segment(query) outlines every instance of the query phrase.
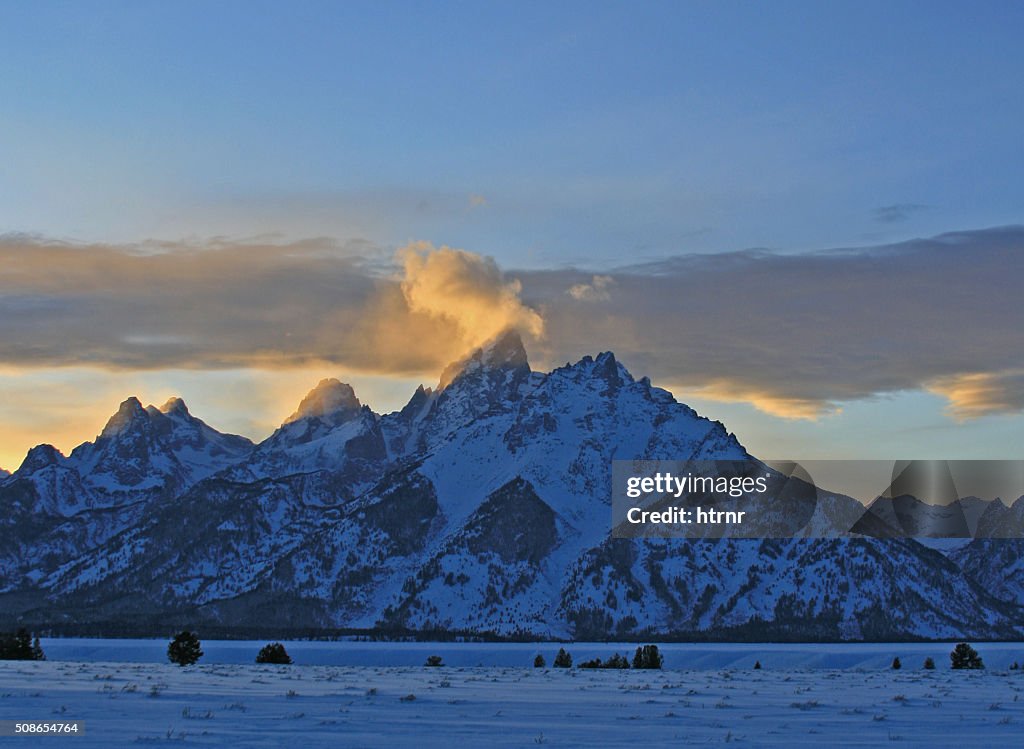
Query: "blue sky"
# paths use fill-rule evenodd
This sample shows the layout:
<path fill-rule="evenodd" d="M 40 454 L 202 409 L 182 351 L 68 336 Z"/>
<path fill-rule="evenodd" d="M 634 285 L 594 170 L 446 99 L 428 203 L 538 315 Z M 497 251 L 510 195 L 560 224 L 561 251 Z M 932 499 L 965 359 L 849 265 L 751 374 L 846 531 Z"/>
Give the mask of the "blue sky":
<path fill-rule="evenodd" d="M 508 273 L 573 268 L 595 272 L 692 253 L 727 253 L 756 247 L 787 255 L 882 244 L 1024 222 L 1024 150 L 1021 146 L 1024 5 L 1006 2 L 728 3 L 274 3 L 38 2 L 0 5 L 0 231 L 80 243 L 191 242 L 272 235 L 284 242 L 315 236 L 364 241 L 386 255 L 418 239 L 490 256 Z M 1020 416 L 1002 413 L 961 423 L 943 415 L 944 401 L 926 388 L 856 395 L 839 414 L 813 422 L 772 418 L 743 400 L 697 400 L 698 404 L 764 445 L 781 435 L 843 453 L 867 442 L 854 415 L 877 407 L 921 429 L 905 440 L 890 429 L 886 443 L 952 458 L 969 433 L 973 450 L 994 449 L 1022 433 Z M 26 372 L 24 362 L 8 360 L 7 387 Z M 206 397 L 193 372 L 185 379 L 200 401 Z M 186 383 L 167 373 L 163 389 Z M 293 366 L 296 382 L 314 374 Z"/>
<path fill-rule="evenodd" d="M 508 266 L 619 259 L 624 253 L 651 255 L 766 247 L 787 251 L 846 245 L 1016 222 L 1024 205 L 1020 140 L 1023 6 L 1012 3 L 717 4 L 557 4 L 235 3 L 9 3 L 1 13 L 0 142 L 6 144 L 0 220 L 6 228 L 105 241 L 278 230 L 294 236 L 356 234 L 396 244 L 422 237 L 491 254 Z M 910 205 L 903 221 L 878 221 L 877 208 Z M 483 195 L 488 211 L 469 211 L 468 195 Z"/>

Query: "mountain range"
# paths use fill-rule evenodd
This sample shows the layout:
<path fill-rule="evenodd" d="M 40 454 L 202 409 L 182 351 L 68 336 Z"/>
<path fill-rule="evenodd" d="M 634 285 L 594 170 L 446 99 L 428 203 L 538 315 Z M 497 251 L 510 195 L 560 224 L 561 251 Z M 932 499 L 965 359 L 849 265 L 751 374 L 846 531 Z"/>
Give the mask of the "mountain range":
<path fill-rule="evenodd" d="M 613 459 L 742 460 L 752 458 L 734 435 L 644 379 L 635 379 L 609 351 L 543 373 L 531 370 L 520 336 L 510 330 L 446 369 L 436 389 L 419 387 L 402 410 L 380 416 L 361 403 L 350 386 L 333 379 L 320 381 L 276 432 L 259 444 L 212 429 L 175 397 L 159 408 L 128 398 L 95 439 L 64 455 L 48 444 L 34 447 L 14 474 L 0 477 L 0 627 L 27 624 L 56 631 L 164 631 L 171 623 L 233 631 L 345 630 L 532 638 L 893 639 L 1021 639 L 1024 624 L 1021 542 L 981 532 L 986 523 L 1024 526 L 1024 502 L 966 507 L 977 538 L 946 552 L 898 534 L 865 531 L 935 511 L 915 509 L 912 497 L 866 513 L 856 500 L 821 493 L 812 523 L 859 531 L 828 538 L 617 539 L 611 537 L 611 468 Z"/>

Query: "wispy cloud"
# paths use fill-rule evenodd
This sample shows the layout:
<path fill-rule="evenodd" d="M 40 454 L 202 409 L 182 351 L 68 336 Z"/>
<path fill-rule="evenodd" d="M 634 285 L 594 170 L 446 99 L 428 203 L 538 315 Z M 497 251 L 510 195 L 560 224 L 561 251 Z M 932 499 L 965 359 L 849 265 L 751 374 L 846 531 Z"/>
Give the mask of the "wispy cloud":
<path fill-rule="evenodd" d="M 611 276 L 603 275 L 595 275 L 589 283 L 579 283 L 571 285 L 567 291 L 570 296 L 578 301 L 607 301 L 610 297 L 610 293 L 609 289 L 615 282 Z"/>
<path fill-rule="evenodd" d="M 949 402 L 948 413 L 957 420 L 962 421 L 998 413 L 1017 412 L 1024 410 L 1024 370 L 1012 370 L 1001 372 L 987 372 L 969 373 L 937 378 L 926 385 L 928 390 L 946 398 Z"/>
<path fill-rule="evenodd" d="M 896 223 L 906 221 L 914 215 L 923 211 L 927 210 L 928 206 L 920 204 L 908 203 L 902 203 L 878 207 L 873 210 L 873 216 L 876 221 L 883 223 Z"/>

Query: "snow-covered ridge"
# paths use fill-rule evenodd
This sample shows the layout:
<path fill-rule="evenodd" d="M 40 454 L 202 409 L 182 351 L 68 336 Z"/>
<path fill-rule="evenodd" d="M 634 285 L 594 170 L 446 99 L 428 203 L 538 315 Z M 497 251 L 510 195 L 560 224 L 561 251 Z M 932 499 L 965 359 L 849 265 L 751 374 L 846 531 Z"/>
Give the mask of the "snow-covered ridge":
<path fill-rule="evenodd" d="M 531 370 L 520 336 L 510 331 L 446 369 L 436 389 L 419 387 L 402 410 L 381 416 L 359 402 L 351 387 L 333 379 L 320 382 L 281 427 L 259 445 L 212 430 L 175 399 L 158 409 L 127 399 L 97 438 L 64 457 L 48 446 L 35 447 L 17 473 L 0 484 L 0 506 L 7 510 L 0 532 L 0 590 L 18 594 L 10 616 L 35 616 L 40 622 L 161 621 L 171 617 L 241 626 L 455 630 L 544 637 L 647 637 L 650 633 L 754 638 L 1017 637 L 1024 627 L 1017 587 L 992 585 L 1000 571 L 1019 567 L 1020 547 L 1004 548 L 994 569 L 980 563 L 971 546 L 947 556 L 907 539 L 653 541 L 610 539 L 610 472 L 613 459 L 747 459 L 749 453 L 721 423 L 706 419 L 645 378 L 636 379 L 610 351 L 544 373 Z M 970 520 L 983 527 L 987 518 L 972 511 Z"/>

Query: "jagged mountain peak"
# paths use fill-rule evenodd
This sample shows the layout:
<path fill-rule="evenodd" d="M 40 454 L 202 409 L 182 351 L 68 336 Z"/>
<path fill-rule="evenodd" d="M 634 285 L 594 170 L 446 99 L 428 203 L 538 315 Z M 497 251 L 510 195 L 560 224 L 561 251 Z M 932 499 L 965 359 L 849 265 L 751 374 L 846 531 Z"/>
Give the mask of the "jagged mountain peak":
<path fill-rule="evenodd" d="M 385 459 L 386 451 L 378 422 L 380 417 L 357 399 L 353 387 L 334 378 L 322 379 L 302 400 L 297 410 L 271 435 L 256 447 L 250 460 L 232 470 L 231 475 L 236 480 L 325 471 L 343 474 L 354 483 L 369 480 L 365 477 L 373 471 L 366 464 Z"/>
<path fill-rule="evenodd" d="M 462 375 L 479 370 L 494 370 L 529 369 L 528 357 L 520 335 L 515 329 L 510 328 L 497 335 L 465 357 L 447 366 L 442 373 L 437 391 L 444 389 Z"/>
<path fill-rule="evenodd" d="M 495 337 L 481 347 L 482 362 L 485 366 L 496 367 L 513 367 L 528 366 L 527 354 L 519 332 L 514 329 L 508 329 Z"/>
<path fill-rule="evenodd" d="M 168 416 L 176 415 L 185 416 L 191 416 L 188 408 L 183 399 L 177 396 L 169 398 L 159 409 L 159 412 Z"/>
<path fill-rule="evenodd" d="M 418 387 L 406 405 L 399 411 L 399 416 L 407 420 L 415 418 L 423 412 L 425 406 L 430 400 L 433 393 L 432 388 L 425 388 L 421 383 Z"/>
<path fill-rule="evenodd" d="M 51 444 L 41 444 L 30 449 L 17 471 L 21 475 L 28 475 L 45 467 L 59 463 L 63 456 L 61 452 Z"/>
<path fill-rule="evenodd" d="M 298 408 L 283 424 L 289 424 L 306 418 L 326 418 L 338 416 L 347 418 L 359 412 L 362 407 L 351 385 L 341 382 L 335 378 L 324 378 L 301 401 Z"/>
<path fill-rule="evenodd" d="M 96 440 L 79 444 L 61 464 L 76 473 L 83 486 L 75 499 L 54 503 L 59 512 L 76 511 L 82 508 L 117 505 L 140 495 L 154 494 L 162 490 L 179 490 L 192 485 L 203 478 L 244 459 L 252 450 L 253 444 L 246 438 L 219 432 L 190 414 L 183 400 L 171 397 L 160 409 L 152 405 L 144 407 L 137 397 L 132 396 L 123 401 L 116 412 L 109 420 Z"/>
<path fill-rule="evenodd" d="M 633 382 L 633 377 L 629 372 L 616 358 L 614 353 L 610 351 L 601 352 L 592 362 L 587 361 L 590 357 L 585 357 L 586 364 L 590 366 L 590 370 L 592 374 L 605 380 L 619 384 L 626 382 Z"/>
<path fill-rule="evenodd" d="M 131 396 L 121 403 L 118 410 L 108 421 L 101 433 L 100 437 L 112 438 L 128 429 L 133 425 L 148 419 L 148 414 L 137 397 Z"/>

